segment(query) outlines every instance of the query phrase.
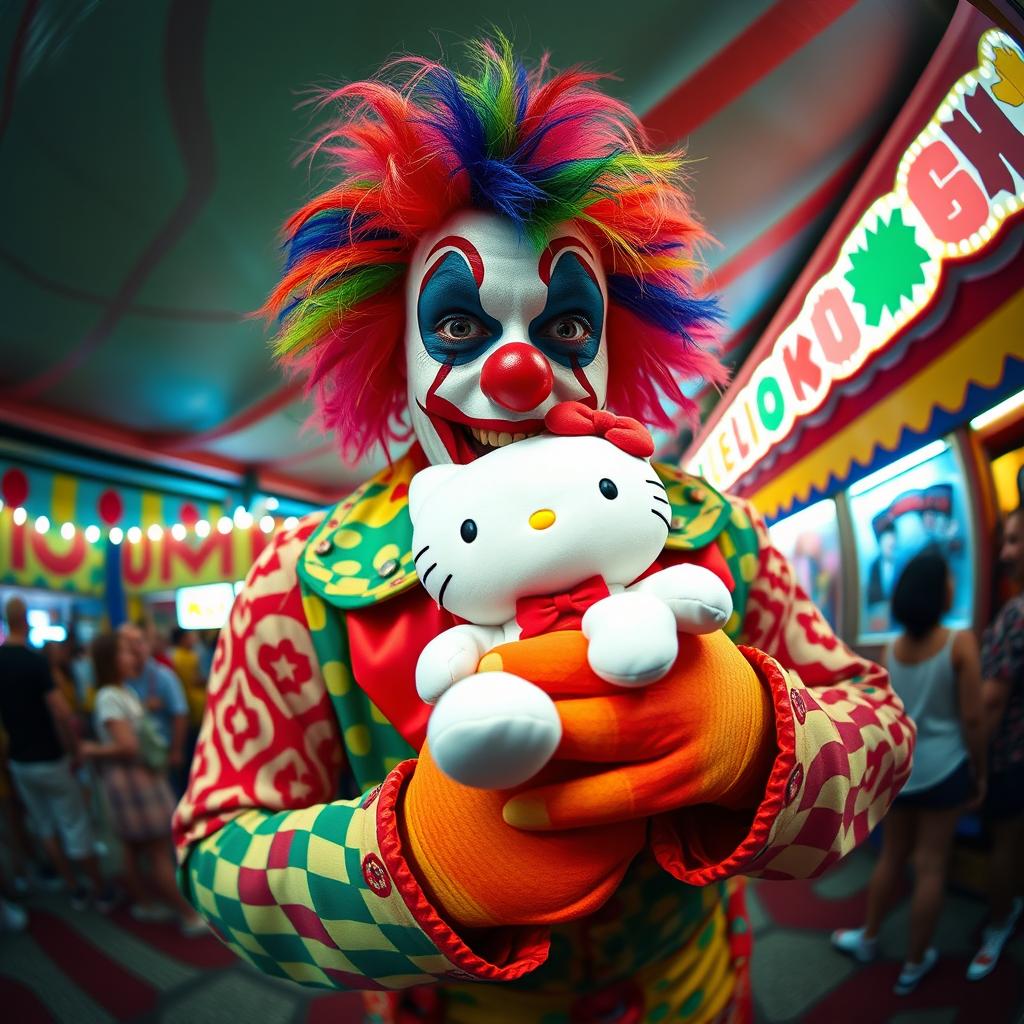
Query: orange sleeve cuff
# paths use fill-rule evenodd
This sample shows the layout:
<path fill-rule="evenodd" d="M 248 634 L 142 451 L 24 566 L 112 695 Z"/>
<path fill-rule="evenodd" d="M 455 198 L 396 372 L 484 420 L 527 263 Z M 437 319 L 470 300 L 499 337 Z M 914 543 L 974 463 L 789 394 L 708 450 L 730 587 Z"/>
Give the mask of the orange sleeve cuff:
<path fill-rule="evenodd" d="M 377 825 L 378 839 L 383 860 L 398 890 L 419 927 L 453 967 L 445 976 L 456 980 L 511 981 L 530 973 L 546 961 L 550 946 L 550 930 L 545 927 L 502 927 L 474 930 L 471 934 L 459 935 L 441 916 L 429 900 L 407 859 L 398 820 L 403 790 L 416 769 L 416 760 L 407 760 L 396 767 L 383 783 L 378 796 Z"/>

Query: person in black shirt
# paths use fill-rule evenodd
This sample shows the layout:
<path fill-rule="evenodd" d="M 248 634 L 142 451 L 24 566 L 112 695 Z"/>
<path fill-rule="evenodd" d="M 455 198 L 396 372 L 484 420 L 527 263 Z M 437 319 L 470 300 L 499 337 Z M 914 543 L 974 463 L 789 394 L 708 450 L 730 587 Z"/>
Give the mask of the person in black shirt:
<path fill-rule="evenodd" d="M 45 658 L 27 646 L 28 625 L 25 602 L 13 596 L 5 607 L 9 635 L 0 649 L 0 718 L 9 738 L 8 753 L 11 776 L 34 832 L 71 892 L 72 905 L 80 909 L 87 906 L 89 891 L 76 877 L 71 860 L 91 882 L 100 910 L 112 902 L 108 890 L 103 886 L 95 853 L 92 829 L 81 793 L 71 771 L 69 754 L 77 755 L 77 739 L 72 725 L 73 715 L 64 697 L 55 686 Z"/>

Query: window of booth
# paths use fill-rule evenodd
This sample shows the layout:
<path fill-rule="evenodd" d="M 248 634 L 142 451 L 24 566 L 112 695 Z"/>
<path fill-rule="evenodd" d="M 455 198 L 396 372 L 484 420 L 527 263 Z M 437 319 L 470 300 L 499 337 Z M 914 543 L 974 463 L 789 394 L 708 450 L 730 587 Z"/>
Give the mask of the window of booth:
<path fill-rule="evenodd" d="M 819 608 L 835 631 L 839 631 L 841 589 L 840 584 L 840 542 L 835 502 L 827 498 L 774 523 L 769 529 L 773 544 L 787 557 L 794 569 L 798 584 Z"/>
<path fill-rule="evenodd" d="M 970 628 L 973 612 L 973 554 L 975 545 L 963 471 L 955 451 L 944 441 L 929 445 L 855 484 L 849 491 L 849 506 L 859 568 L 859 643 L 879 643 L 891 639 L 897 632 L 891 619 L 890 602 L 895 583 L 907 561 L 926 548 L 936 547 L 948 560 L 954 585 L 953 606 L 943 622 L 952 628 Z"/>

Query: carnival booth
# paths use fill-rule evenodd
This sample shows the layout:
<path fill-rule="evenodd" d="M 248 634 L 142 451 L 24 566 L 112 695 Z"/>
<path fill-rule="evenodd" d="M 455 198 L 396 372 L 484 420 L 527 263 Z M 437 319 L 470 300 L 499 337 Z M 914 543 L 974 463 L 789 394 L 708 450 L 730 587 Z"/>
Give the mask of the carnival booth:
<path fill-rule="evenodd" d="M 0 459 L 0 590 L 31 590 L 30 608 L 37 617 L 34 641 L 64 640 L 70 630 L 80 642 L 86 642 L 103 621 L 114 624 L 144 614 L 157 617 L 162 625 L 189 628 L 219 628 L 226 617 L 235 588 L 276 528 L 307 509 L 269 495 L 245 495 L 148 473 L 150 486 L 135 485 L 124 471 L 116 479 L 111 467 L 97 466 L 96 476 L 79 468 L 66 472 L 35 462 Z"/>
<path fill-rule="evenodd" d="M 1011 478 L 1015 489 L 1024 460 L 1024 405 L 1002 413 L 999 406 L 1024 388 L 1024 217 L 1024 63 L 1021 46 L 967 3 L 961 4 L 941 44 L 887 137 L 786 300 L 683 460 L 687 468 L 703 474 L 716 486 L 750 498 L 767 518 L 777 542 L 792 558 L 804 587 L 846 639 L 870 652 L 892 635 L 888 609 L 891 587 L 906 560 L 927 544 L 938 544 L 948 556 L 958 586 L 950 626 L 983 625 L 991 611 L 990 574 L 998 507 L 1018 503 L 1001 480 Z"/>

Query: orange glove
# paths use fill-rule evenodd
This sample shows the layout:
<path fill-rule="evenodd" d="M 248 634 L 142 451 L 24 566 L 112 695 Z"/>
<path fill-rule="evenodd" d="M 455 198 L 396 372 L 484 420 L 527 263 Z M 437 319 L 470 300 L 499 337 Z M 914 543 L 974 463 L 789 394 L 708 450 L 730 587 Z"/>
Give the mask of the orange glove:
<path fill-rule="evenodd" d="M 755 807 L 760 800 L 776 753 L 771 695 L 741 651 L 721 631 L 701 636 L 679 635 L 680 652 L 674 667 L 663 679 L 643 689 L 623 689 L 606 684 L 590 671 L 586 661 L 586 642 L 581 633 L 566 631 L 501 645 L 481 659 L 480 670 L 505 669 L 542 687 L 556 700 L 564 735 L 555 757 L 567 777 L 553 783 L 537 776 L 503 804 L 504 821 L 524 830 L 566 829 L 644 817 L 688 806 L 711 803 L 734 809 Z M 577 762 L 575 772 L 568 773 L 569 762 Z"/>
<path fill-rule="evenodd" d="M 413 775 L 403 795 L 399 818 L 406 857 L 434 908 L 456 929 L 509 925 L 544 925 L 572 920 L 596 912 L 616 890 L 629 865 L 646 840 L 646 822 L 639 819 L 631 823 L 532 834 L 511 827 L 502 820 L 502 806 L 510 793 L 466 788 L 441 773 L 424 744 Z"/>

